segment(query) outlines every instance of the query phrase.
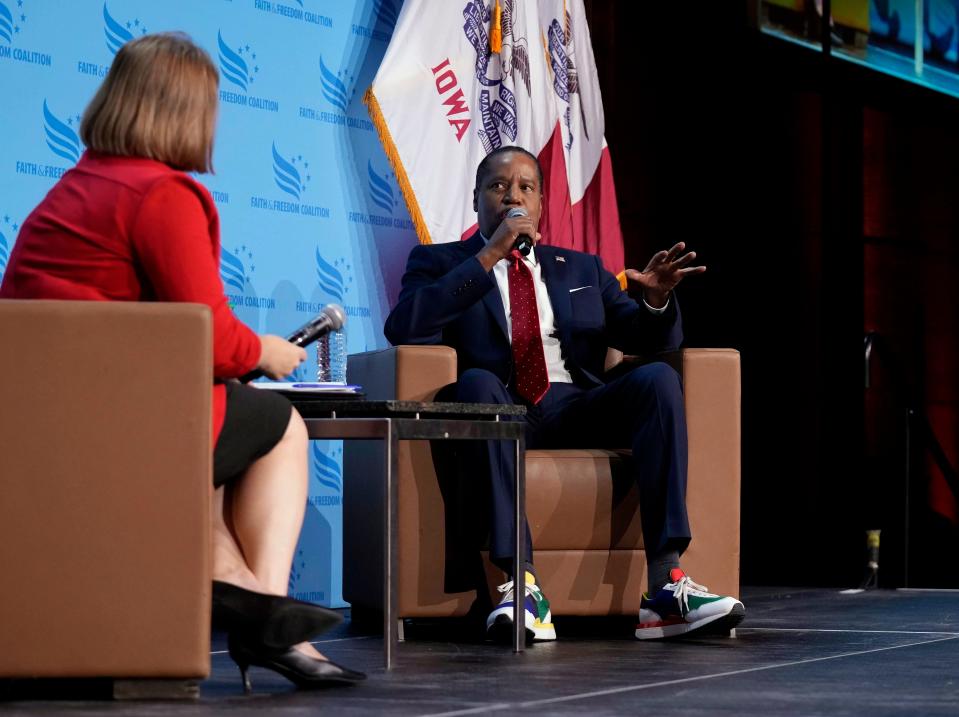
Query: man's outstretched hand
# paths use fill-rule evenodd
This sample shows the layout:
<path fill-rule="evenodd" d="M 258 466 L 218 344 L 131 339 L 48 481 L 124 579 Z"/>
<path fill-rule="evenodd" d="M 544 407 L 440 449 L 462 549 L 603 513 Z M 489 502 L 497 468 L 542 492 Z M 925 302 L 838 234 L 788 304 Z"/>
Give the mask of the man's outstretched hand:
<path fill-rule="evenodd" d="M 628 279 L 642 287 L 645 300 L 653 308 L 660 308 L 666 305 L 669 294 L 685 276 L 706 272 L 706 266 L 688 266 L 697 257 L 695 252 L 682 253 L 686 246 L 684 242 L 678 242 L 671 249 L 658 252 L 652 257 L 643 272 L 632 269 L 626 269 L 625 274 Z"/>

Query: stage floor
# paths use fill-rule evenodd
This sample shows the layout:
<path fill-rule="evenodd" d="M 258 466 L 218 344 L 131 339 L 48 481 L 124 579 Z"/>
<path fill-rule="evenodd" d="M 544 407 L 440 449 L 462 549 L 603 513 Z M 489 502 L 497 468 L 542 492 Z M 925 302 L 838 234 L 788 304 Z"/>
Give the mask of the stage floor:
<path fill-rule="evenodd" d="M 360 634 L 347 623 L 318 642 L 318 647 L 335 660 L 369 673 L 369 681 L 357 687 L 297 692 L 286 680 L 259 668 L 251 669 L 254 694 L 243 696 L 239 672 L 226 653 L 221 640 L 215 640 L 211 678 L 202 684 L 200 701 L 186 703 L 164 702 L 133 703 L 42 701 L 0 703 L 0 713 L 37 715 L 102 713 L 133 716 L 243 714 L 305 715 L 320 711 L 342 717 L 353 715 L 464 715 L 497 713 L 621 715 L 642 713 L 660 715 L 956 715 L 959 711 L 959 592 L 876 591 L 849 595 L 820 589 L 746 588 L 742 593 L 748 614 L 733 638 L 641 643 L 632 639 L 632 621 L 557 619 L 558 642 L 537 644 L 520 656 L 501 646 L 449 640 L 449 629 L 431 623 L 422 626 L 399 647 L 396 666 L 390 674 L 383 672 L 380 637 Z"/>

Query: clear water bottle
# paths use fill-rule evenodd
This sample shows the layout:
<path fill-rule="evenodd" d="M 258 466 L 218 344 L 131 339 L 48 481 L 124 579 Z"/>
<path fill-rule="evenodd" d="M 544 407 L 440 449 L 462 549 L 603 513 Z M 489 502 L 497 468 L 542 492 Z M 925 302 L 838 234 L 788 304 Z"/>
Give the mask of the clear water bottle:
<path fill-rule="evenodd" d="M 345 326 L 337 330 L 328 332 L 317 341 L 317 382 L 346 384 L 347 352 Z"/>

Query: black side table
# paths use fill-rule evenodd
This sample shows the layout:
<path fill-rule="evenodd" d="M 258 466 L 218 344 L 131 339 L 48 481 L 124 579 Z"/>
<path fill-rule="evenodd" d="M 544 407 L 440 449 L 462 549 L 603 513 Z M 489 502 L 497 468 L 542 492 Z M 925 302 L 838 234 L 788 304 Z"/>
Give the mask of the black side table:
<path fill-rule="evenodd" d="M 295 407 L 304 419 L 310 439 L 355 440 L 379 439 L 385 443 L 385 459 L 383 467 L 383 582 L 384 658 L 386 670 L 391 669 L 398 642 L 396 580 L 397 572 L 397 488 L 396 481 L 398 446 L 399 440 L 507 440 L 515 442 L 516 470 L 514 480 L 515 510 L 515 551 L 513 576 L 522 576 L 525 569 L 525 447 L 523 423 L 501 419 L 525 414 L 525 407 L 514 405 L 346 399 L 313 394 L 309 396 L 290 395 Z M 514 624 L 513 647 L 515 653 L 525 649 L 524 601 L 518 598 L 514 603 Z M 349 490 L 349 477 L 344 475 L 344 491 Z"/>

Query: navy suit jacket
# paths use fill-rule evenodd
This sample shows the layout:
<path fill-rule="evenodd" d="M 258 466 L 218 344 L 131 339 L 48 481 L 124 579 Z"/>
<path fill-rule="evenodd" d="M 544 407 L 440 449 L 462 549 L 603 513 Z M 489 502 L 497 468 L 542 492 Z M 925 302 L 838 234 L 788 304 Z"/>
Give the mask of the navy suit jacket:
<path fill-rule="evenodd" d="M 459 374 L 472 367 L 489 370 L 509 385 L 513 364 L 504 307 L 492 272 L 485 271 L 476 256 L 485 243 L 478 232 L 466 241 L 414 247 L 409 257 L 398 302 L 386 320 L 385 335 L 392 344 L 445 344 L 457 350 Z M 623 292 L 616 278 L 604 268 L 598 257 L 581 252 L 538 244 L 534 249 L 552 305 L 564 361 L 576 384 L 586 389 L 602 384 L 606 349 L 611 346 L 629 354 L 648 354 L 678 349 L 682 339 L 681 320 L 675 295 L 664 314 L 655 314 Z"/>

